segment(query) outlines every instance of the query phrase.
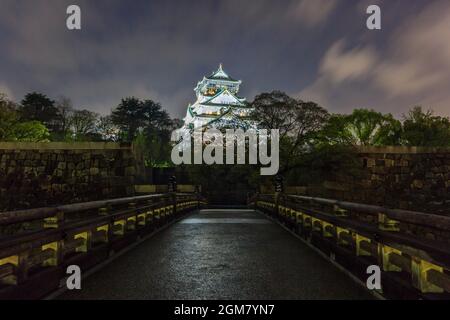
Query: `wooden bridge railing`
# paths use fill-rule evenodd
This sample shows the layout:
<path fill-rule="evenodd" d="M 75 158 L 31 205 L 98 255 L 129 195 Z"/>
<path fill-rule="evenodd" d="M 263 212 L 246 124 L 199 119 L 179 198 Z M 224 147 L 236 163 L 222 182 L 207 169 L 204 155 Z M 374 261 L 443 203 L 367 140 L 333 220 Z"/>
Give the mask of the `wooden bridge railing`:
<path fill-rule="evenodd" d="M 110 256 L 150 234 L 157 229 L 206 203 L 198 194 L 177 194 L 171 193 L 148 195 L 73 204 L 51 207 L 0 213 L 0 299 L 32 299 L 41 298 L 58 288 L 62 279 L 66 277 L 66 270 L 69 265 L 77 265 L 83 270 L 87 270 L 109 258 Z"/>
<path fill-rule="evenodd" d="M 271 195 L 258 194 L 249 200 L 254 207 L 277 219 L 297 233 L 305 240 L 365 282 L 368 276 L 367 271 L 368 265 L 378 265 L 382 272 L 382 292 L 386 297 L 397 298 L 413 298 L 450 299 L 450 217 L 435 215 L 412 211 L 393 209 L 370 205 L 321 198 L 281 194 Z"/>

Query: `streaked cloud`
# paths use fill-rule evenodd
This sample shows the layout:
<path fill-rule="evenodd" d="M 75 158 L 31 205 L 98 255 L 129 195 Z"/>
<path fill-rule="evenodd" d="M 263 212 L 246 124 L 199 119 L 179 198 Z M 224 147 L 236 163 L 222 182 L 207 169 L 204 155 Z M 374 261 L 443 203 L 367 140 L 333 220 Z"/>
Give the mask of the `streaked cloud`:
<path fill-rule="evenodd" d="M 356 107 L 368 107 L 400 114 L 416 104 L 432 107 L 440 113 L 449 114 L 450 93 L 447 87 L 450 79 L 450 3 L 445 0 L 424 1 L 420 0 L 374 1 L 382 7 L 383 29 L 379 32 L 368 31 L 365 27 L 365 2 L 353 0 L 296 0 L 274 1 L 268 0 L 248 1 L 234 0 L 220 1 L 200 0 L 193 2 L 173 0 L 162 1 L 78 0 L 82 13 L 82 31 L 72 33 L 65 28 L 65 10 L 72 0 L 0 0 L 0 43 L 4 44 L 0 52 L 0 89 L 19 102 L 28 91 L 41 91 L 53 98 L 63 95 L 70 97 L 76 106 L 107 114 L 119 101 L 121 97 L 135 95 L 160 101 L 173 116 L 182 116 L 188 103 L 194 100 L 193 89 L 197 81 L 217 67 L 221 61 L 230 75 L 243 80 L 242 94 L 250 100 L 259 92 L 277 89 L 319 102 L 332 111 L 346 112 Z"/>
<path fill-rule="evenodd" d="M 413 19 L 404 22 L 390 39 L 390 47 L 387 55 L 375 71 L 375 82 L 388 94 L 395 96 L 415 95 L 422 94 L 432 97 L 440 91 L 445 92 L 450 80 L 450 38 L 450 6 L 448 2 L 438 2 L 428 8 Z"/>
<path fill-rule="evenodd" d="M 349 50 L 345 51 L 345 43 L 343 40 L 339 40 L 329 49 L 322 60 L 319 72 L 322 77 L 326 78 L 331 82 L 338 83 L 343 81 L 359 79 L 368 75 L 376 62 L 377 58 L 376 52 L 371 47 L 353 48 Z"/>
<path fill-rule="evenodd" d="M 301 0 L 294 4 L 291 11 L 292 16 L 299 20 L 303 24 L 309 27 L 315 27 L 325 22 L 329 16 L 336 7 L 338 2 L 337 0 Z"/>
<path fill-rule="evenodd" d="M 398 24 L 390 30 L 380 32 L 388 37 L 377 47 L 371 38 L 360 40 L 358 45 L 349 46 L 345 40 L 340 40 L 331 45 L 328 50 L 324 53 L 319 65 L 316 78 L 310 85 L 300 91 L 297 95 L 318 101 L 336 111 L 343 110 L 349 111 L 354 108 L 361 107 L 369 107 L 398 115 L 404 113 L 411 107 L 415 105 L 422 105 L 426 108 L 431 108 L 441 114 L 450 115 L 450 91 L 447 86 L 450 81 L 450 42 L 446 40 L 450 38 L 450 3 L 446 1 L 434 1 L 422 11 L 412 16 L 407 16 Z"/>

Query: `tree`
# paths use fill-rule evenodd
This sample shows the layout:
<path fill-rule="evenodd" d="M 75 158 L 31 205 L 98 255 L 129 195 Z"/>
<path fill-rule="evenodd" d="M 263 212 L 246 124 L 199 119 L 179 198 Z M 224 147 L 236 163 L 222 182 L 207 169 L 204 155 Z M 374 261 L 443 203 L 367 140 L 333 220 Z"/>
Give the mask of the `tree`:
<path fill-rule="evenodd" d="M 331 145 L 338 144 L 360 146 L 393 145 L 398 145 L 400 140 L 401 130 L 401 123 L 390 114 L 383 114 L 373 110 L 361 109 L 356 109 L 349 115 L 345 115 L 335 114 L 330 117 L 319 136 L 320 141 Z"/>
<path fill-rule="evenodd" d="M 170 161 L 170 150 L 171 146 L 170 141 L 170 136 L 173 129 L 173 123 L 166 111 L 162 109 L 161 105 L 150 100 L 146 100 L 142 102 L 142 107 L 145 119 L 145 123 L 142 131 L 145 138 L 145 153 L 146 161 L 149 166 L 162 165 L 167 165 Z"/>
<path fill-rule="evenodd" d="M 144 155 L 147 165 L 151 166 L 160 165 L 167 165 L 170 160 L 170 136 L 171 132 L 174 128 L 174 123 L 170 118 L 169 114 L 164 110 L 160 104 L 149 99 L 145 100 L 140 100 L 133 97 L 122 99 L 120 104 L 112 111 L 112 121 L 119 129 L 119 138 L 125 141 L 133 142 L 140 147 Z"/>
<path fill-rule="evenodd" d="M 20 109 L 21 119 L 25 121 L 38 121 L 44 124 L 51 132 L 58 131 L 58 110 L 55 106 L 55 101 L 50 99 L 45 95 L 37 92 L 27 93 L 21 103 L 22 107 Z"/>
<path fill-rule="evenodd" d="M 144 101 L 144 110 L 147 109 L 146 114 L 146 125 L 138 136 L 143 144 L 144 156 L 148 166 L 166 166 L 170 164 L 170 157 L 172 145 L 171 144 L 170 139 L 172 131 L 180 127 L 179 119 L 172 120 L 166 111 L 163 110 L 159 104 L 155 104 L 151 101 Z"/>
<path fill-rule="evenodd" d="M 119 128 L 120 132 L 120 139 L 130 142 L 136 137 L 139 128 L 143 127 L 145 123 L 144 114 L 142 106 L 142 102 L 138 99 L 134 97 L 129 97 L 121 100 L 120 104 L 112 111 L 112 120 L 115 125 Z"/>
<path fill-rule="evenodd" d="M 0 141 L 6 141 L 10 139 L 13 139 L 14 135 L 14 125 L 18 119 L 18 114 L 15 107 L 14 103 L 9 100 L 5 94 L 0 93 Z"/>
<path fill-rule="evenodd" d="M 93 137 L 96 133 L 96 126 L 98 117 L 97 113 L 86 110 L 75 110 L 70 118 L 70 126 L 72 131 L 73 137 L 77 140 L 89 140 L 89 137 Z"/>
<path fill-rule="evenodd" d="M 98 119 L 96 126 L 96 130 L 97 132 L 100 136 L 103 141 L 117 141 L 119 137 L 119 130 L 117 126 L 113 123 L 111 114 L 106 116 L 100 116 Z"/>
<path fill-rule="evenodd" d="M 21 121 L 15 103 L 7 99 L 6 95 L 0 93 L 0 141 L 26 141 L 33 142 L 48 141 L 49 133 L 46 127 L 38 121 Z"/>
<path fill-rule="evenodd" d="M 282 92 L 278 91 L 274 91 L 270 93 L 264 93 L 257 95 L 251 105 L 254 109 L 252 117 L 257 123 L 259 128 L 270 129 L 278 129 L 280 134 L 280 173 L 286 172 L 296 166 L 300 156 L 307 151 L 314 138 L 327 122 L 329 116 L 329 112 L 314 102 L 305 102 L 301 100 L 293 98 Z"/>
<path fill-rule="evenodd" d="M 142 103 L 142 112 L 144 117 L 143 122 L 143 127 L 149 128 L 153 128 L 157 130 L 163 130 L 172 127 L 172 122 L 168 113 L 164 110 L 163 110 L 161 105 L 151 100 L 144 100 Z"/>
<path fill-rule="evenodd" d="M 14 140 L 20 141 L 33 142 L 47 142 L 50 135 L 48 130 L 41 122 L 37 121 L 30 121 L 26 122 L 21 122 L 17 123 L 14 127 Z"/>
<path fill-rule="evenodd" d="M 69 98 L 62 96 L 56 101 L 55 105 L 57 109 L 56 131 L 52 134 L 52 140 L 63 140 L 70 139 L 71 135 L 70 120 L 74 112 L 72 102 Z"/>
<path fill-rule="evenodd" d="M 326 124 L 316 137 L 318 144 L 331 145 L 353 145 L 353 140 L 351 134 L 347 129 L 348 121 L 348 115 L 336 114 L 332 114 L 328 120 Z"/>
<path fill-rule="evenodd" d="M 170 140 L 172 131 L 180 128 L 180 119 L 173 119 L 175 120 L 168 119 L 168 121 L 163 123 L 163 126 L 153 127 L 153 129 L 149 128 L 145 131 L 146 149 L 146 159 L 149 166 L 165 166 L 171 164 L 171 156 L 170 158 L 172 147 L 171 140 Z"/>
<path fill-rule="evenodd" d="M 412 146 L 450 146 L 450 122 L 449 118 L 437 116 L 433 116 L 433 111 L 429 110 L 425 113 L 420 106 L 413 108 L 404 118 L 403 126 L 402 141 L 405 145 Z"/>

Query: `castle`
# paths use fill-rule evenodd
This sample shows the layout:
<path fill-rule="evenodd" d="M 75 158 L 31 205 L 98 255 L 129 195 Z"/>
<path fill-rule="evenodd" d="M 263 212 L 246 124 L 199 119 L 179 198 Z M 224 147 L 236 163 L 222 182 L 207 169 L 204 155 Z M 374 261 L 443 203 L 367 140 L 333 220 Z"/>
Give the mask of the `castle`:
<path fill-rule="evenodd" d="M 202 79 L 197 85 L 194 90 L 197 98 L 196 103 L 188 105 L 183 128 L 191 131 L 199 129 L 215 128 L 219 129 L 232 128 L 236 129 L 240 128 L 245 130 L 254 127 L 254 124 L 250 117 L 253 110 L 248 104 L 246 99 L 238 96 L 239 88 L 242 81 L 231 78 L 223 69 L 222 64 L 220 64 L 219 68 L 209 76 Z"/>

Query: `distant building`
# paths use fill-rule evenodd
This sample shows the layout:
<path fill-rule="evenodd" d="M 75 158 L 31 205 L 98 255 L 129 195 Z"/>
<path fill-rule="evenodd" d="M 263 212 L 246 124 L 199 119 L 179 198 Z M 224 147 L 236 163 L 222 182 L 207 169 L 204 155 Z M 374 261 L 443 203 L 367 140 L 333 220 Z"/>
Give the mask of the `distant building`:
<path fill-rule="evenodd" d="M 219 68 L 208 77 L 204 77 L 197 85 L 194 90 L 196 94 L 197 99 L 195 103 L 188 106 L 184 122 L 183 128 L 188 130 L 212 128 L 222 129 L 227 128 L 240 128 L 244 129 L 255 128 L 254 124 L 249 118 L 253 108 L 249 107 L 246 99 L 238 96 L 239 88 L 241 81 L 233 79 L 225 72 L 220 64 Z"/>

